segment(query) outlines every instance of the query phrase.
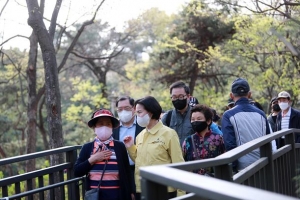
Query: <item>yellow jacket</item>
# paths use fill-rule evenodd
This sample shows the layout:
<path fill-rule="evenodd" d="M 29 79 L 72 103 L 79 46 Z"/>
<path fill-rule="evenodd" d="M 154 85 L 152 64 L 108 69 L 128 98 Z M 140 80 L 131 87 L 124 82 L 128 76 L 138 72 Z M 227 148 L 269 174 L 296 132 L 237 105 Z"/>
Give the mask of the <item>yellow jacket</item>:
<path fill-rule="evenodd" d="M 136 144 L 127 149 L 129 153 L 130 158 L 135 162 L 135 176 L 136 190 L 139 194 L 141 191 L 140 178 L 139 174 L 140 174 L 139 168 L 143 166 L 149 166 L 174 163 L 184 162 L 181 148 L 179 143 L 179 139 L 176 131 L 164 125 L 160 121 L 150 130 L 144 129 L 136 138 Z M 172 192 L 177 189 L 169 187 L 167 191 Z"/>

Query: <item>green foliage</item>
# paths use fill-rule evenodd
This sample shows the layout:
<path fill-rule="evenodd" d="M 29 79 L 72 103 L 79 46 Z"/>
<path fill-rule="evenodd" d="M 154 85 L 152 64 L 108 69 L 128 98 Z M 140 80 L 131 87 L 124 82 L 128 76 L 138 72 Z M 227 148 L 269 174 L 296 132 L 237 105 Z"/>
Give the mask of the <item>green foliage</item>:
<path fill-rule="evenodd" d="M 96 84 L 89 80 L 82 80 L 77 77 L 70 79 L 73 86 L 73 90 L 74 94 L 70 99 L 70 103 L 66 110 L 66 112 L 62 114 L 63 117 L 65 136 L 66 145 L 76 145 L 81 144 L 90 140 L 92 135 L 92 131 L 88 129 L 87 123 L 91 116 L 93 111 L 100 108 L 109 108 L 109 103 L 107 99 L 103 98 L 102 93 L 102 84 Z"/>
<path fill-rule="evenodd" d="M 0 81 L 1 82 L 0 87 L 0 100 L 1 104 L 0 109 L 0 140 L 1 146 L 4 150 L 7 156 L 19 155 L 21 151 L 24 152 L 25 147 L 25 143 L 24 139 L 25 137 L 24 133 L 26 126 L 27 121 L 26 108 L 27 99 L 26 98 L 27 94 L 26 79 L 26 70 L 27 56 L 26 52 L 22 52 L 17 49 L 11 49 L 7 50 L 3 50 L 4 53 L 2 59 L 3 59 L 0 65 L 0 72 L 1 76 Z"/>
<path fill-rule="evenodd" d="M 170 84 L 178 80 L 182 80 L 188 83 L 190 86 L 192 95 L 196 85 L 204 83 L 208 81 L 213 84 L 217 70 L 212 66 L 208 64 L 208 58 L 206 52 L 212 47 L 229 37 L 233 32 L 233 25 L 231 21 L 227 20 L 226 16 L 224 15 L 216 9 L 211 8 L 202 1 L 191 1 L 183 10 L 174 22 L 173 28 L 169 30 L 169 37 L 162 38 L 161 42 L 156 45 L 152 54 L 150 66 L 155 70 L 159 71 L 159 75 L 155 79 L 165 83 Z"/>

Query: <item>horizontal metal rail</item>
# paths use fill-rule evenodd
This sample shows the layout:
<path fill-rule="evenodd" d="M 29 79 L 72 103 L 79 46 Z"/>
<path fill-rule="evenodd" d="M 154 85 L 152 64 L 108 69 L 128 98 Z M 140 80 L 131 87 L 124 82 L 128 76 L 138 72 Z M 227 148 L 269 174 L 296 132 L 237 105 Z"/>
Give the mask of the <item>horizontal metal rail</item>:
<path fill-rule="evenodd" d="M 300 133 L 300 129 L 291 129 L 287 130 L 284 130 L 280 131 L 260 137 L 247 143 L 237 147 L 214 158 L 199 160 L 192 161 L 181 163 L 176 163 L 165 165 L 167 166 L 187 171 L 191 171 L 194 170 L 199 169 L 199 165 L 202 168 L 212 167 L 216 166 L 225 165 L 232 162 L 249 153 L 256 149 L 258 149 L 262 146 L 266 144 L 271 142 L 276 139 L 286 135 L 296 133 Z M 295 148 L 300 148 L 300 145 L 295 145 Z"/>
<path fill-rule="evenodd" d="M 233 176 L 233 182 L 237 183 L 241 183 L 248 179 L 249 178 L 254 174 L 265 167 L 268 163 L 268 159 L 266 158 L 260 158 L 260 159 L 250 165 Z"/>
<path fill-rule="evenodd" d="M 19 199 L 22 197 L 28 197 L 28 199 L 33 199 L 32 193 L 39 193 L 39 198 L 44 199 L 43 191 L 50 191 L 50 198 L 53 198 L 54 194 L 54 188 L 58 187 L 62 188 L 62 192 L 61 196 L 64 200 L 63 194 L 64 196 L 64 186 L 68 186 L 68 199 L 79 200 L 82 193 L 80 194 L 78 181 L 82 180 L 84 182 L 84 177 L 74 178 L 74 171 L 73 167 L 77 158 L 77 151 L 82 147 L 78 145 L 76 146 L 69 146 L 53 149 L 48 150 L 14 157 L 2 159 L 0 161 L 0 166 L 13 164 L 18 162 L 30 160 L 32 159 L 43 158 L 47 156 L 58 154 L 64 154 L 65 158 L 65 163 L 61 163 L 56 165 L 41 169 L 13 176 L 2 178 L 0 181 L 0 189 L 2 189 L 2 195 L 11 199 Z M 15 184 L 15 193 L 11 195 L 8 194 L 9 185 Z M 48 175 L 49 186 L 44 186 L 44 177 Z M 24 192 L 21 192 L 21 187 L 20 189 L 21 182 L 25 182 L 26 187 Z M 38 188 L 33 188 L 33 182 L 38 178 Z M 56 172 L 59 177 L 59 181 L 54 182 L 54 175 Z M 85 188 L 85 184 L 82 184 L 82 192 Z M 64 180 L 64 173 L 65 173 L 68 180 Z"/>
<path fill-rule="evenodd" d="M 32 190 L 17 194 L 7 197 L 5 198 L 12 199 L 24 197 L 37 193 L 46 191 L 52 189 L 62 186 L 67 185 L 73 183 L 77 183 L 79 181 L 83 181 L 85 177 L 79 177 L 77 178 L 71 179 L 63 182 L 57 183 L 42 187 L 38 188 Z"/>
<path fill-rule="evenodd" d="M 8 158 L 0 159 L 0 166 L 3 165 L 19 162 L 24 161 L 41 157 L 43 157 L 55 154 L 64 153 L 68 151 L 73 151 L 81 148 L 81 146 L 79 145 L 75 146 L 69 146 L 53 149 L 43 151 L 39 152 L 32 153 L 18 156 Z"/>
<path fill-rule="evenodd" d="M 14 176 L 1 179 L 0 182 L 0 187 L 3 186 L 13 184 L 17 181 L 16 180 L 19 182 L 35 178 L 41 176 L 46 175 L 50 175 L 48 174 L 64 170 L 72 167 L 72 164 L 70 163 L 65 163 L 50 167 L 43 169 L 30 172 L 27 173 Z"/>
<path fill-rule="evenodd" d="M 153 194 L 149 194 L 147 190 L 143 190 L 143 186 L 152 184 L 146 182 L 158 183 L 165 186 L 169 186 L 193 193 L 199 198 L 199 197 L 216 200 L 240 200 L 244 199 L 251 200 L 256 200 L 260 199 L 265 200 L 296 200 L 297 198 L 290 197 L 283 195 L 262 190 L 218 179 L 210 177 L 205 176 L 201 176 L 197 174 L 161 165 L 157 166 L 141 167 L 140 170 L 140 174 L 143 178 L 142 183 L 142 189 L 146 200 L 150 200 Z M 154 193 L 153 189 L 151 192 Z"/>
<path fill-rule="evenodd" d="M 300 151 L 300 144 L 295 144 L 294 133 L 300 133 L 300 129 L 289 129 L 280 131 L 260 137 L 245 144 L 237 147 L 215 158 L 191 161 L 182 163 L 169 164 L 161 166 L 165 168 L 156 168 L 159 166 L 147 167 L 141 168 L 142 196 L 145 200 L 157 199 L 158 200 L 166 198 L 166 186 L 171 186 L 177 188 L 182 189 L 194 194 L 177 198 L 180 199 L 195 199 L 195 196 L 211 199 L 285 199 L 295 197 L 295 185 L 292 181 L 296 174 L 296 164 L 300 165 L 300 160 L 297 156 Z M 234 175 L 232 175 L 231 163 L 256 149 L 260 149 L 260 157 L 258 160 Z M 206 182 L 207 177 L 191 173 L 191 171 L 201 168 L 206 168 L 213 167 L 215 172 L 215 179 L 210 183 Z M 285 135 L 286 145 L 275 151 L 272 150 L 271 142 Z M 290 163 L 286 171 L 280 173 L 280 167 L 284 163 Z M 146 172 L 142 170 L 149 168 L 150 171 Z M 218 190 L 221 188 L 228 188 L 223 191 Z M 226 182 L 217 182 L 221 179 Z M 277 179 L 279 183 L 274 184 Z M 273 193 L 275 191 L 282 194 Z M 255 193 L 253 197 L 249 195 Z M 222 186 L 217 185 L 222 184 Z"/>

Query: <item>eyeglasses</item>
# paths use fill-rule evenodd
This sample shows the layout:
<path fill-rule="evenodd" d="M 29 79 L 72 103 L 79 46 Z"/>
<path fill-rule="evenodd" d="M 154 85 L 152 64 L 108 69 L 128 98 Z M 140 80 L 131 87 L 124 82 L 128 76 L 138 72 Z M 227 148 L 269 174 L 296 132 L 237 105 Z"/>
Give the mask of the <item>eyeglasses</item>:
<path fill-rule="evenodd" d="M 170 97 L 172 101 L 175 101 L 179 99 L 180 100 L 186 99 L 187 95 L 182 95 L 182 94 L 177 96 L 173 95 Z"/>
<path fill-rule="evenodd" d="M 117 110 L 119 112 L 124 111 L 122 110 L 128 111 L 132 111 L 132 107 L 128 106 L 124 107 L 118 107 Z"/>

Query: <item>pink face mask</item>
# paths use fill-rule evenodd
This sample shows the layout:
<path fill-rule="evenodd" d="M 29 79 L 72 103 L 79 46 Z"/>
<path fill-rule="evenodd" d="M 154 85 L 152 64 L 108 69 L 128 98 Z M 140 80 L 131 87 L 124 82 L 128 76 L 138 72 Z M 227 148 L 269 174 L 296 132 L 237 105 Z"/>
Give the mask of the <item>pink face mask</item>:
<path fill-rule="evenodd" d="M 112 128 L 106 126 L 102 126 L 102 127 L 95 128 L 95 133 L 99 139 L 100 141 L 104 141 L 108 139 L 109 139 L 109 138 L 112 134 Z"/>

